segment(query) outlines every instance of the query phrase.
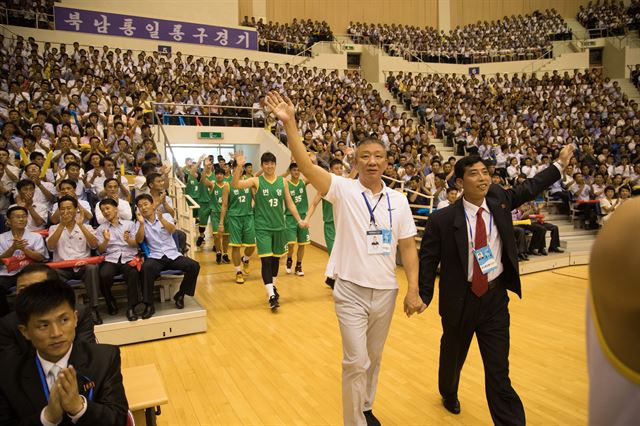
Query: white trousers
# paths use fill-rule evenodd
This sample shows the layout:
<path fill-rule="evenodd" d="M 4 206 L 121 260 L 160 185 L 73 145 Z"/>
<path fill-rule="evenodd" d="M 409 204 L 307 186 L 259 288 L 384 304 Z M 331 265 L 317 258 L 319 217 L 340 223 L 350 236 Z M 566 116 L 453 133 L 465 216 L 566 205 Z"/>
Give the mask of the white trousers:
<path fill-rule="evenodd" d="M 360 286 L 338 278 L 335 283 L 333 294 L 336 312 L 341 332 L 343 352 L 342 371 L 342 393 L 344 425 L 349 426 L 366 426 L 366 421 L 362 411 L 371 410 L 375 396 L 383 348 L 389 331 L 395 305 L 398 289 L 386 290 L 379 290 Z"/>

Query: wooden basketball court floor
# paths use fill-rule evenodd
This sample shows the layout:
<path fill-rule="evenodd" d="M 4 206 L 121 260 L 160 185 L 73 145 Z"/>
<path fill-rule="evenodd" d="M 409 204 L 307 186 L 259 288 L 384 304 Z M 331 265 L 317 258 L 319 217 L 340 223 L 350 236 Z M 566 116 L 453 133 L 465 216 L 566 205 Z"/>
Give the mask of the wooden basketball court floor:
<path fill-rule="evenodd" d="M 324 283 L 323 273 L 327 258 L 326 252 L 308 245 L 304 263 L 305 277 L 285 275 L 283 259 L 277 286 L 281 295 L 281 307 L 276 314 L 268 309 L 265 291 L 261 281 L 259 259 L 251 258 L 251 271 L 245 285 L 235 284 L 233 265 L 215 265 L 215 255 L 209 251 L 196 255 L 202 266 L 196 297 L 207 310 L 209 331 L 199 334 L 121 347 L 123 368 L 155 362 L 161 373 L 170 400 L 158 418 L 159 425 L 341 425 L 341 343 L 330 290 Z M 510 294 L 511 330 L 510 377 L 524 404 L 528 423 L 532 425 L 586 425 L 587 381 L 585 350 L 585 308 L 588 266 L 574 266 L 523 276 L 523 300 Z M 462 412 L 459 416 L 450 415 L 441 405 L 437 387 L 438 354 L 441 329 L 436 298 L 423 315 L 407 318 L 401 308 L 407 281 L 399 268 L 400 291 L 390 332 L 384 351 L 374 412 L 383 425 L 484 425 L 492 424 L 485 398 L 483 369 L 475 338 L 464 367 L 459 390 Z"/>

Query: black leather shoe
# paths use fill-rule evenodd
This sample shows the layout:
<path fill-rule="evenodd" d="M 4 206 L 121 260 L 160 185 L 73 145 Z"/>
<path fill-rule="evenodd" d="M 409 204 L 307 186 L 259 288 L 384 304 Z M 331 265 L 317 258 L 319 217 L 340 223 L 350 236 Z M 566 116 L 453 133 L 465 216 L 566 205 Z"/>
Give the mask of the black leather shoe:
<path fill-rule="evenodd" d="M 564 253 L 564 251 L 563 249 L 559 247 L 554 247 L 556 248 L 551 248 L 550 247 L 549 252 L 556 253 Z"/>
<path fill-rule="evenodd" d="M 133 308 L 128 308 L 126 312 L 126 316 L 129 321 L 134 321 L 138 320 L 138 316 Z"/>
<path fill-rule="evenodd" d="M 539 254 L 537 250 L 533 249 L 534 250 L 529 250 L 529 253 L 527 254 L 534 255 L 539 255 Z"/>
<path fill-rule="evenodd" d="M 95 325 L 99 325 L 103 324 L 103 321 L 100 315 L 97 307 L 93 307 L 91 311 L 91 317 L 94 324 Z"/>
<path fill-rule="evenodd" d="M 458 399 L 456 398 L 443 398 L 442 401 L 444 407 L 450 412 L 457 415 L 461 412 L 460 403 Z"/>
<path fill-rule="evenodd" d="M 105 297 L 105 302 L 107 306 L 107 308 L 108 314 L 112 316 L 117 314 L 118 313 L 118 309 L 117 304 L 115 298 L 112 297 L 114 296 L 107 296 L 109 297 Z"/>
<path fill-rule="evenodd" d="M 147 304 L 145 307 L 141 317 L 144 320 L 151 318 L 154 314 L 155 312 L 155 308 L 153 305 Z"/>
<path fill-rule="evenodd" d="M 381 426 L 381 424 L 379 420 L 373 415 L 372 410 L 363 411 L 366 420 L 367 426 Z"/>
<path fill-rule="evenodd" d="M 183 294 L 179 292 L 174 296 L 175 306 L 179 309 L 183 309 L 184 307 L 184 294 Z"/>
<path fill-rule="evenodd" d="M 331 288 L 333 290 L 335 284 L 335 280 L 333 278 L 327 277 L 325 281 L 325 284 Z"/>
<path fill-rule="evenodd" d="M 543 248 L 539 250 L 539 255 L 546 256 L 548 255 L 547 249 Z"/>

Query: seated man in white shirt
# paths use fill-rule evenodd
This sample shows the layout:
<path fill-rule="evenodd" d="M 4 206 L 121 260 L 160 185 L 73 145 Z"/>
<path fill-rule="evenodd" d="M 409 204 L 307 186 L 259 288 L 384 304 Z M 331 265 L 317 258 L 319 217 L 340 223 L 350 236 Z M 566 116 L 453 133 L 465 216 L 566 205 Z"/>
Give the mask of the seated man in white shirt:
<path fill-rule="evenodd" d="M 113 198 L 104 198 L 98 206 L 105 220 L 96 231 L 98 242 L 98 251 L 104 254 L 105 260 L 100 267 L 100 287 L 106 302 L 109 314 L 114 316 L 117 312 L 117 303 L 111 292 L 114 276 L 122 274 L 126 280 L 128 305 L 126 313 L 128 321 L 136 321 L 138 317 L 134 310 L 139 301 L 138 297 L 140 281 L 140 275 L 136 267 L 129 264 L 138 253 L 138 244 L 135 237 L 138 229 L 138 224 L 119 217 L 118 204 Z M 150 307 L 146 307 L 141 319 L 148 319 L 153 314 Z"/>
<path fill-rule="evenodd" d="M 64 179 L 68 179 L 74 181 L 76 184 L 75 193 L 77 199 L 83 201 L 87 201 L 87 196 L 85 187 L 83 179 L 81 177 L 81 171 L 82 169 L 79 163 L 75 162 L 68 162 L 65 167 L 65 171 L 63 175 L 61 172 L 61 177 Z"/>
<path fill-rule="evenodd" d="M 452 204 L 457 200 L 458 196 L 458 189 L 455 187 L 449 187 L 446 191 L 446 200 L 440 201 L 437 206 L 437 209 L 442 209 Z"/>
<path fill-rule="evenodd" d="M 49 207 L 46 204 L 40 203 L 35 200 L 35 185 L 31 180 L 23 179 L 16 185 L 17 195 L 15 201 L 17 205 L 23 207 L 27 210 L 28 214 L 26 229 L 31 232 L 45 229 L 47 223 Z"/>
<path fill-rule="evenodd" d="M 117 179 L 113 178 L 109 178 L 104 181 L 103 199 L 113 199 L 117 204 L 117 213 L 119 218 L 123 220 L 132 220 L 132 212 L 131 205 L 126 201 L 120 197 L 121 193 L 121 188 Z M 95 210 L 95 215 L 97 223 L 101 225 L 107 221 L 102 213 L 99 205 L 96 205 Z"/>
<path fill-rule="evenodd" d="M 107 179 L 117 179 L 116 182 L 118 185 L 119 192 L 118 197 L 126 201 L 130 200 L 130 192 L 128 188 L 128 182 L 125 176 L 118 176 L 115 162 L 112 158 L 106 157 L 101 159 L 101 165 L 102 171 L 95 179 L 93 183 L 93 191 L 99 199 L 103 199 L 106 195 L 105 187 Z"/>
<path fill-rule="evenodd" d="M 28 217 L 28 212 L 25 207 L 13 205 L 7 210 L 7 218 L 8 224 L 11 230 L 0 234 L 0 259 L 6 259 L 13 258 L 20 263 L 10 267 L 6 266 L 4 263 L 0 263 L 0 318 L 9 312 L 6 295 L 11 288 L 16 286 L 16 275 L 28 264 L 34 262 L 41 262 L 48 259 L 49 255 L 45 245 L 42 236 L 28 231 L 26 229 Z"/>
<path fill-rule="evenodd" d="M 77 199 L 76 194 L 76 182 L 70 179 L 64 179 L 58 183 L 58 192 L 60 197 L 69 196 Z M 82 200 L 78 200 L 78 210 L 77 215 L 82 216 L 82 220 L 86 226 L 92 218 L 91 207 L 87 201 Z M 60 222 L 60 212 L 57 204 L 55 205 L 53 213 L 51 214 L 50 221 L 52 224 L 56 224 Z"/>
<path fill-rule="evenodd" d="M 60 224 L 50 226 L 47 241 L 47 245 L 53 253 L 53 262 L 87 258 L 91 256 L 91 249 L 95 249 L 98 244 L 93 229 L 84 225 L 82 220 L 77 217 L 78 200 L 70 196 L 63 196 L 58 202 L 60 214 Z M 98 264 L 89 264 L 78 268 L 65 268 L 57 269 L 58 274 L 63 281 L 74 279 L 83 280 L 92 310 L 92 319 L 96 325 L 103 323 L 98 310 L 99 284 Z"/>
<path fill-rule="evenodd" d="M 47 210 L 50 210 L 55 200 L 56 192 L 54 184 L 40 179 L 41 166 L 36 163 L 29 163 L 25 168 L 26 179 L 32 181 L 35 186 L 34 195 L 34 202 L 38 204 L 43 204 L 47 206 Z"/>

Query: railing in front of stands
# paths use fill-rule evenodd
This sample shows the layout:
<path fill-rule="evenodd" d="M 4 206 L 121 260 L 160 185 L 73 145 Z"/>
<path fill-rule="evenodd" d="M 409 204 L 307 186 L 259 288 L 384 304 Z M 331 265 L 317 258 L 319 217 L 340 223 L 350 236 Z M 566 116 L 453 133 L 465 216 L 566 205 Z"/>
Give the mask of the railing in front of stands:
<path fill-rule="evenodd" d="M 427 203 L 409 203 L 415 223 L 419 233 L 425 230 L 425 221 L 428 220 L 428 216 L 435 211 L 434 206 L 434 199 L 433 195 L 427 194 L 406 188 L 404 180 L 392 178 L 384 175 L 383 178 L 388 187 L 391 184 L 395 184 L 392 189 L 396 190 L 404 194 L 414 194 L 427 200 Z"/>
<path fill-rule="evenodd" d="M 157 103 L 153 102 L 151 110 L 155 125 L 159 122 L 165 125 L 214 126 L 264 128 L 266 123 L 265 116 L 263 108 L 247 107 L 224 105 L 200 104 L 170 103 Z"/>

